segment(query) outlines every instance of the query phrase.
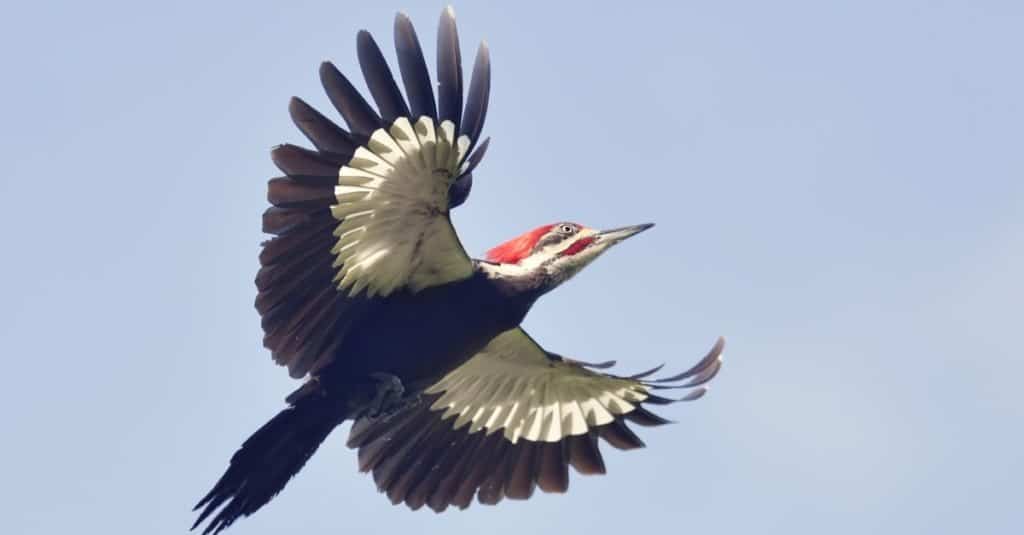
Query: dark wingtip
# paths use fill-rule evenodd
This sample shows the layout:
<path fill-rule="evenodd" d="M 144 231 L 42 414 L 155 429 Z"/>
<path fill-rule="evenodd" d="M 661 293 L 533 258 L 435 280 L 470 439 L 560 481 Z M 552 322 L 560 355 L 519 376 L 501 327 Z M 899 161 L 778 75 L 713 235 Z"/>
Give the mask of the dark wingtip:
<path fill-rule="evenodd" d="M 320 63 L 318 70 L 318 74 L 321 80 L 325 79 L 336 74 L 340 74 L 337 68 L 331 61 L 325 60 Z"/>
<path fill-rule="evenodd" d="M 648 381 L 651 383 L 668 383 L 675 382 L 695 376 L 700 374 L 719 361 L 724 348 L 725 340 L 723 337 L 719 337 L 714 345 L 704 357 L 689 369 L 679 374 L 669 377 Z"/>
<path fill-rule="evenodd" d="M 381 118 L 354 86 L 331 62 L 327 61 L 321 63 L 319 71 L 321 82 L 332 104 L 340 113 L 348 125 L 351 133 L 368 138 L 374 130 L 381 127 Z"/>
<path fill-rule="evenodd" d="M 448 6 L 443 11 L 440 18 L 437 41 L 437 63 L 438 111 L 440 120 L 451 120 L 456 126 L 456 130 L 460 131 L 462 119 L 463 92 L 463 82 L 460 47 L 454 11 L 452 7 Z"/>
<path fill-rule="evenodd" d="M 406 101 L 399 89 L 393 74 L 379 46 L 369 32 L 362 30 L 357 34 L 357 53 L 359 64 L 369 91 L 377 106 L 378 113 L 384 122 L 384 126 L 388 126 L 400 117 L 406 117 L 410 115 Z"/>
<path fill-rule="evenodd" d="M 216 508 L 212 506 L 208 506 L 201 512 L 199 516 L 192 525 L 188 531 L 194 531 L 199 525 L 203 523 Z M 204 501 L 197 505 L 192 511 L 196 511 L 200 506 L 205 504 L 204 502 L 210 497 L 208 496 Z M 204 530 L 204 534 L 208 532 L 213 523 L 212 523 Z"/>
<path fill-rule="evenodd" d="M 489 48 L 482 42 L 478 49 L 472 73 L 468 92 L 462 117 L 463 118 L 462 131 L 469 136 L 471 144 L 475 144 L 482 132 L 486 117 L 490 92 L 491 74 Z"/>
<path fill-rule="evenodd" d="M 355 150 L 355 144 L 349 134 L 302 99 L 298 97 L 292 97 L 289 102 L 288 110 L 292 121 L 298 128 L 313 144 L 321 153 L 329 153 L 332 158 L 343 160 L 347 160 Z"/>
<path fill-rule="evenodd" d="M 663 425 L 676 423 L 675 421 L 667 419 L 661 416 L 649 411 L 641 406 L 637 406 L 631 411 L 625 414 L 624 417 L 632 422 L 645 427 L 654 427 Z"/>
<path fill-rule="evenodd" d="M 473 183 L 473 175 L 470 171 L 461 175 L 452 185 L 449 189 L 449 209 L 455 208 L 463 204 L 468 197 L 471 191 Z"/>
<path fill-rule="evenodd" d="M 369 47 L 379 48 L 369 31 L 365 30 L 360 30 L 357 34 L 356 40 L 357 48 L 357 53 L 359 56 L 360 61 L 365 61 L 362 56 L 367 53 Z"/>
<path fill-rule="evenodd" d="M 693 390 L 687 395 L 678 400 L 681 401 L 693 401 L 699 399 L 705 395 L 709 389 L 709 387 L 703 386 Z"/>
<path fill-rule="evenodd" d="M 466 169 L 462 174 L 471 174 L 476 168 L 482 160 L 486 153 L 489 146 L 490 137 L 487 137 L 475 148 L 468 158 Z"/>
<path fill-rule="evenodd" d="M 628 376 L 625 378 L 637 380 L 645 378 L 661 370 L 665 366 L 665 362 L 652 368 L 639 373 Z"/>
<path fill-rule="evenodd" d="M 411 20 L 406 14 L 401 12 L 396 15 L 394 26 L 394 42 L 402 80 L 412 115 L 411 119 L 415 120 L 422 116 L 427 116 L 437 120 L 437 107 L 434 92 L 434 87 L 425 61 L 420 43 Z"/>

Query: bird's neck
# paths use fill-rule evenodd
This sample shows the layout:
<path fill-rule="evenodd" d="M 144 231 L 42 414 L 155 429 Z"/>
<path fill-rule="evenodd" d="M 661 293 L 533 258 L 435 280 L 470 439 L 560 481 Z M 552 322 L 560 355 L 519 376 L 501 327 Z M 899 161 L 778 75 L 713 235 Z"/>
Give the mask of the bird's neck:
<path fill-rule="evenodd" d="M 517 264 L 494 263 L 480 260 L 477 267 L 502 293 L 511 297 L 523 297 L 536 299 L 554 287 L 554 280 L 543 266 L 527 267 Z"/>

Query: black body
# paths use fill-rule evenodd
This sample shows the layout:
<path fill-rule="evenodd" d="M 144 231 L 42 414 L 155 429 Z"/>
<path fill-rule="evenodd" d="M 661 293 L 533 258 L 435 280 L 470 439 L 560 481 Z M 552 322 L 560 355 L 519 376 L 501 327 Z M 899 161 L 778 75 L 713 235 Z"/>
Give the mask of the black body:
<path fill-rule="evenodd" d="M 319 383 L 328 391 L 376 373 L 385 373 L 398 377 L 408 391 L 422 390 L 477 353 L 495 336 L 519 325 L 540 293 L 530 285 L 515 279 L 490 278 L 481 270 L 479 262 L 472 276 L 463 280 L 425 289 L 417 293 L 401 291 L 375 303 L 352 326 L 333 361 L 320 372 Z"/>
<path fill-rule="evenodd" d="M 374 396 L 374 389 L 380 375 L 387 374 L 399 379 L 408 397 L 413 397 L 480 351 L 496 335 L 518 326 L 543 290 L 539 278 L 491 278 L 476 261 L 475 269 L 469 278 L 425 289 L 416 293 L 403 290 L 385 298 L 361 303 L 361 313 L 350 323 L 335 326 L 346 332 L 332 359 L 302 387 L 287 398 L 289 406 L 247 439 L 232 458 L 228 469 L 218 482 L 195 508 L 204 508 L 193 529 L 224 504 L 203 533 L 215 533 L 227 527 L 238 518 L 253 513 L 269 501 L 306 462 L 335 427 L 364 411 Z"/>

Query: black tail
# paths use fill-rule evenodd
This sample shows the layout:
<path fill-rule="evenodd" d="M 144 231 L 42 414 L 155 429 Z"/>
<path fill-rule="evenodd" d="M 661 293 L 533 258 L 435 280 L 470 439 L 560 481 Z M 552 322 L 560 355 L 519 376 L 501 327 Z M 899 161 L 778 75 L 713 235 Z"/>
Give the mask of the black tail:
<path fill-rule="evenodd" d="M 296 401 L 294 405 L 283 410 L 247 439 L 231 459 L 228 469 L 205 497 L 193 509 L 204 508 L 193 526 L 193 530 L 222 505 L 224 505 L 203 531 L 204 535 L 215 534 L 229 526 L 238 518 L 252 514 L 272 499 L 303 466 L 333 429 L 345 419 L 345 406 L 343 402 L 315 394 Z"/>

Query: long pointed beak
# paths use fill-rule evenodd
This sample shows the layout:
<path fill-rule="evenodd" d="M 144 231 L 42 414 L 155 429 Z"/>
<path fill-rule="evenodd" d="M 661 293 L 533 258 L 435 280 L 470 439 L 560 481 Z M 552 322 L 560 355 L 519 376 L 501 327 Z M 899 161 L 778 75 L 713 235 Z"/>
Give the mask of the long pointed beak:
<path fill-rule="evenodd" d="M 644 231 L 654 226 L 653 222 L 643 224 L 602 231 L 596 235 L 598 242 L 606 242 L 610 244 L 615 244 Z"/>

